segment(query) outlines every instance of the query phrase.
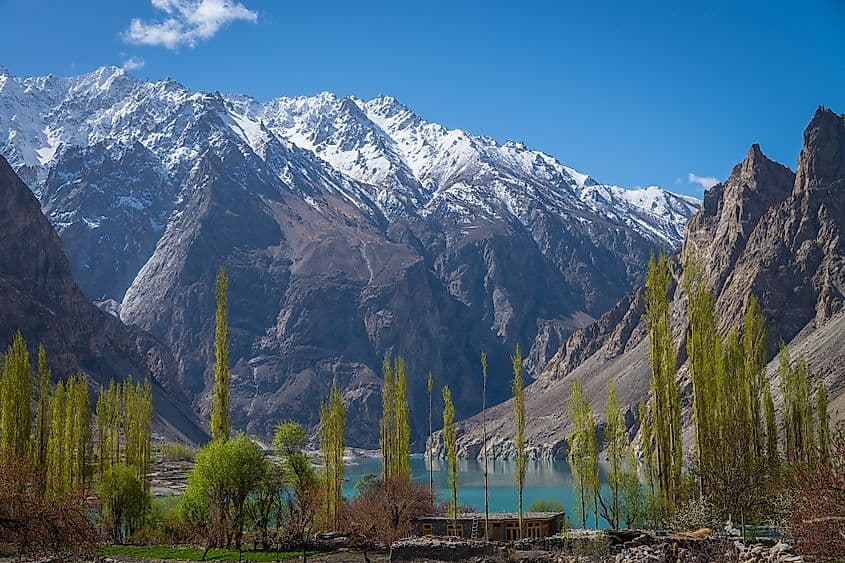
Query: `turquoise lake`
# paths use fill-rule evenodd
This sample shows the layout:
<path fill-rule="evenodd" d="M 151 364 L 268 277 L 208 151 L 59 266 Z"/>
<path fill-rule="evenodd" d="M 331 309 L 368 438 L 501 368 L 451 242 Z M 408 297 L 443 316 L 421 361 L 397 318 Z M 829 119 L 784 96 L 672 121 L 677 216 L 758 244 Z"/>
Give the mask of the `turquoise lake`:
<path fill-rule="evenodd" d="M 528 461 L 523 494 L 525 511 L 536 500 L 556 500 L 562 502 L 571 521 L 575 504 L 575 499 L 572 488 L 572 477 L 568 464 L 563 461 L 546 462 L 538 461 Z M 490 460 L 488 474 L 490 511 L 516 511 L 518 500 L 515 482 L 515 462 Z M 484 497 L 482 463 L 475 460 L 458 460 L 459 493 L 458 499 L 460 506 L 471 506 L 477 511 L 484 511 Z M 344 496 L 353 496 L 355 483 L 367 474 L 379 475 L 381 471 L 381 458 L 357 458 L 346 463 Z M 444 500 L 447 494 L 447 478 L 444 460 L 433 460 L 434 484 L 440 500 Z M 427 459 L 420 454 L 411 457 L 412 478 L 427 485 L 429 478 Z M 603 469 L 600 474 L 602 485 L 606 492 L 607 484 L 606 475 Z"/>

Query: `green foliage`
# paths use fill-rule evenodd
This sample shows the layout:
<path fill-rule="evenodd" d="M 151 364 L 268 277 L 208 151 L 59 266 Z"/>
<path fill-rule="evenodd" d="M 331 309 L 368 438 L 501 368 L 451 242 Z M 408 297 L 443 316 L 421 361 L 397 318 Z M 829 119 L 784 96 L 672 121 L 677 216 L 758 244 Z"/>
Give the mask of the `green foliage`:
<path fill-rule="evenodd" d="M 273 448 L 280 456 L 287 457 L 294 454 L 301 453 L 306 446 L 308 441 L 308 434 L 306 430 L 300 423 L 293 421 L 287 421 L 278 423 L 275 429 L 273 444 Z"/>
<path fill-rule="evenodd" d="M 108 545 L 99 547 L 99 554 L 109 557 L 125 557 L 134 560 L 220 561 L 259 561 L 270 562 L 280 560 L 291 560 L 302 556 L 302 552 L 282 551 L 258 551 L 248 550 L 240 551 L 232 549 L 211 549 L 206 554 L 203 548 L 181 547 L 151 546 Z M 307 551 L 308 556 L 315 552 Z"/>
<path fill-rule="evenodd" d="M 214 368 L 214 393 L 212 401 L 211 418 L 211 426 L 212 440 L 225 440 L 229 438 L 230 432 L 230 387 L 227 296 L 228 288 L 228 279 L 225 268 L 221 266 L 216 279 L 215 288 L 216 306 L 214 351 L 215 355 Z"/>
<path fill-rule="evenodd" d="M 100 476 L 97 487 L 97 493 L 102 505 L 102 509 L 100 517 L 104 530 L 108 532 L 116 543 L 121 543 L 133 533 L 142 523 L 150 503 L 149 493 L 145 490 L 135 474 L 134 470 L 122 464 L 116 464 Z"/>
<path fill-rule="evenodd" d="M 651 257 L 645 284 L 645 319 L 650 347 L 651 384 L 650 401 L 650 424 L 651 436 L 654 446 L 654 455 L 650 462 L 656 462 L 654 473 L 659 491 L 668 508 L 675 502 L 681 477 L 682 459 L 680 404 L 680 388 L 676 377 L 677 365 L 677 351 L 672 337 L 668 295 L 673 282 L 669 262 L 661 252 L 658 258 Z"/>
<path fill-rule="evenodd" d="M 793 367 L 788 347 L 781 341 L 779 357 L 779 371 L 782 395 L 784 400 L 783 415 L 783 424 L 786 441 L 786 460 L 792 463 L 813 463 L 815 453 L 812 403 L 807 376 L 806 364 L 802 356 Z"/>
<path fill-rule="evenodd" d="M 16 457 L 23 459 L 30 454 L 31 411 L 32 399 L 32 388 L 29 353 L 22 335 L 19 331 L 15 336 L 5 355 L 2 376 L 0 380 L 0 447 Z"/>
<path fill-rule="evenodd" d="M 626 458 L 629 448 L 627 431 L 615 384 L 611 382 L 608 386 L 608 390 L 605 421 L 604 442 L 606 448 L 608 461 L 608 483 L 611 493 L 611 499 L 608 505 L 599 497 L 603 507 L 603 515 L 611 527 L 619 529 L 622 519 L 622 510 L 621 497 L 627 475 L 625 468 Z"/>
<path fill-rule="evenodd" d="M 320 420 L 320 439 L 321 451 L 324 464 L 325 490 L 326 525 L 337 529 L 339 513 L 342 500 L 342 493 L 344 470 L 344 442 L 346 419 L 346 410 L 335 378 L 328 402 L 321 405 Z"/>
<path fill-rule="evenodd" d="M 405 364 L 403 357 L 399 357 L 391 364 L 390 358 L 385 358 L 383 364 L 382 414 L 380 443 L 383 462 L 383 477 L 399 477 L 410 479 L 410 420 L 407 393 L 408 385 Z"/>
<path fill-rule="evenodd" d="M 599 492 L 598 450 L 593 411 L 583 392 L 580 382 L 574 381 L 572 386 L 571 393 L 567 406 L 573 430 L 569 437 L 569 447 L 568 460 L 572 474 L 573 486 L 578 503 L 576 507 L 576 514 L 580 516 L 582 528 L 586 528 L 586 522 L 589 504 L 596 505 Z M 596 510 L 595 518 L 599 518 Z"/>
<path fill-rule="evenodd" d="M 35 461 L 38 466 L 42 468 L 46 465 L 48 444 L 50 429 L 49 399 L 52 375 L 48 365 L 46 351 L 43 346 L 39 346 L 38 351 L 38 371 L 39 379 L 36 421 L 35 430 Z"/>
<path fill-rule="evenodd" d="M 374 483 L 378 481 L 379 478 L 376 474 L 370 473 L 362 476 L 354 485 L 354 490 L 356 495 L 360 495 L 370 486 Z"/>
<path fill-rule="evenodd" d="M 512 360 L 513 377 L 512 384 L 512 392 L 514 408 L 515 430 L 514 441 L 516 468 L 515 474 L 518 492 L 518 509 L 520 538 L 524 532 L 523 521 L 523 492 L 527 463 L 525 445 L 525 406 L 523 364 L 521 349 L 517 343 Z"/>
<path fill-rule="evenodd" d="M 149 490 L 149 473 L 151 465 L 151 431 L 153 408 L 151 385 L 148 380 L 143 383 L 134 384 L 130 378 L 120 384 L 112 379 L 107 387 L 101 388 L 96 407 L 96 426 L 98 438 L 97 449 L 100 475 L 105 475 L 115 466 L 121 463 L 130 468 L 145 491 Z"/>
<path fill-rule="evenodd" d="M 564 512 L 565 508 L 562 502 L 557 500 L 543 499 L 537 499 L 529 505 L 529 512 Z"/>
<path fill-rule="evenodd" d="M 457 436 L 454 422 L 455 416 L 455 411 L 451 396 L 451 392 L 449 386 L 444 386 L 442 390 L 442 395 L 444 403 L 443 414 L 443 437 L 446 450 L 447 460 L 447 478 L 450 491 L 450 499 L 448 509 L 448 514 L 456 519 L 459 510 L 458 497 L 457 452 Z"/>
<path fill-rule="evenodd" d="M 159 451 L 159 460 L 170 462 L 187 461 L 194 461 L 197 452 L 196 448 L 180 442 L 168 442 L 161 445 Z"/>
<path fill-rule="evenodd" d="M 215 440 L 197 454 L 194 467 L 189 475 L 185 498 L 184 512 L 191 521 L 207 524 L 209 544 L 213 546 L 240 545 L 243 532 L 245 502 L 248 496 L 256 491 L 258 486 L 268 469 L 268 464 L 258 446 L 244 435 L 240 434 L 231 440 Z"/>
<path fill-rule="evenodd" d="M 830 459 L 831 447 L 830 424 L 830 417 L 828 411 L 828 389 L 824 382 L 820 382 L 816 394 L 816 410 L 817 426 L 816 431 L 817 435 L 816 439 L 817 443 L 819 462 L 823 465 L 827 465 Z"/>
<path fill-rule="evenodd" d="M 65 415 L 66 411 L 65 404 L 65 382 L 58 381 L 50 400 L 50 409 L 51 416 L 47 455 L 47 491 L 56 494 L 67 491 L 69 484 L 65 482 L 65 465 L 66 461 L 64 443 Z"/>

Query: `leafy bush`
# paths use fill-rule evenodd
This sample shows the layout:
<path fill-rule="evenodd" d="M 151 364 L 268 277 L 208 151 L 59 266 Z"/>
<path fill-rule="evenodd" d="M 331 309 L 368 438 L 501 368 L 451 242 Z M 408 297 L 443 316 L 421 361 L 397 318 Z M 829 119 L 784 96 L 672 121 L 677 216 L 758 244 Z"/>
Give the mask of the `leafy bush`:
<path fill-rule="evenodd" d="M 543 499 L 538 499 L 529 505 L 529 511 L 534 512 L 564 512 L 565 510 L 563 503 L 557 500 Z"/>
<path fill-rule="evenodd" d="M 150 502 L 149 495 L 135 476 L 134 471 L 124 464 L 117 464 L 100 477 L 97 488 L 97 493 L 102 505 L 100 520 L 105 532 L 109 533 L 115 542 L 121 543 L 135 531 L 142 524 Z"/>
<path fill-rule="evenodd" d="M 169 462 L 184 461 L 194 461 L 196 454 L 196 449 L 186 444 L 179 442 L 168 442 L 161 446 L 159 454 L 161 460 Z"/>
<path fill-rule="evenodd" d="M 247 498 L 255 492 L 268 470 L 268 463 L 258 446 L 244 435 L 240 434 L 231 440 L 215 440 L 197 454 L 195 465 L 188 477 L 183 513 L 191 523 L 204 522 L 210 546 L 240 547 L 243 533 L 246 514 L 245 507 Z"/>

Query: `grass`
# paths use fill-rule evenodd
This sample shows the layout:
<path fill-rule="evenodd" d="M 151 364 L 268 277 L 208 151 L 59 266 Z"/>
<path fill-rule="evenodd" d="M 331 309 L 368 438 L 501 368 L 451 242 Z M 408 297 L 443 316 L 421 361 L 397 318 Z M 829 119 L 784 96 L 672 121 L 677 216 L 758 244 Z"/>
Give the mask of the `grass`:
<path fill-rule="evenodd" d="M 200 561 L 204 552 L 204 548 L 182 547 L 148 546 L 109 545 L 100 547 L 100 554 L 107 556 L 121 556 L 136 559 L 176 560 L 191 561 Z M 206 557 L 205 561 L 239 561 L 239 554 L 237 550 L 224 549 L 210 549 Z M 264 561 L 269 562 L 277 560 L 277 552 L 269 551 L 258 551 L 244 550 L 241 555 L 244 561 Z M 282 551 L 278 555 L 278 559 L 283 560 L 293 559 L 301 556 L 301 551 L 291 552 Z M 309 555 L 314 553 L 309 551 Z"/>

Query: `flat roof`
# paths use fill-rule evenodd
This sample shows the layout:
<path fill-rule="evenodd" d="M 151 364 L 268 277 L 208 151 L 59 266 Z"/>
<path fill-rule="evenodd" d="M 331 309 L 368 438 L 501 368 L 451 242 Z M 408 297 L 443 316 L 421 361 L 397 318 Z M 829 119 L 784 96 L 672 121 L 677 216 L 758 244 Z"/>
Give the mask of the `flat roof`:
<path fill-rule="evenodd" d="M 483 521 L 485 517 L 484 512 L 466 512 L 459 514 L 455 517 L 440 515 L 424 516 L 413 519 L 416 520 L 443 520 L 450 521 L 455 519 L 460 520 L 470 520 L 477 519 Z M 563 512 L 523 512 L 523 519 L 551 519 L 566 514 Z M 519 516 L 518 512 L 492 512 L 488 514 L 490 520 L 518 520 Z"/>

